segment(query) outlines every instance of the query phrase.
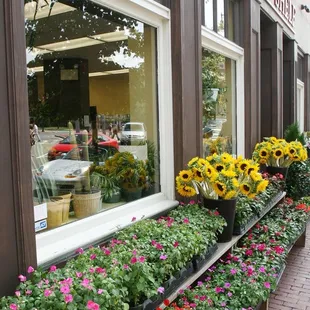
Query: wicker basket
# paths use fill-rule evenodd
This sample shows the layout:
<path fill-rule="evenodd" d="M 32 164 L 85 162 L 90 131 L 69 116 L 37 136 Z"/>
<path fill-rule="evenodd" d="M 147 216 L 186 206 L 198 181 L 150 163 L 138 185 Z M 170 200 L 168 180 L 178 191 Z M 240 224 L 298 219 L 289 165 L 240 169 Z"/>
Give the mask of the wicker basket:
<path fill-rule="evenodd" d="M 62 222 L 64 223 L 68 222 L 69 217 L 69 213 L 71 200 L 72 195 L 70 192 L 69 194 L 58 196 L 61 197 L 64 199 L 63 207 L 62 218 Z"/>
<path fill-rule="evenodd" d="M 47 222 L 47 228 L 49 229 L 61 226 L 63 221 L 63 211 L 64 199 L 61 197 L 50 197 L 50 201 L 47 202 L 47 209 L 48 213 Z"/>
<path fill-rule="evenodd" d="M 97 213 L 99 210 L 101 202 L 101 191 L 99 190 L 93 190 L 92 193 L 75 193 L 73 196 L 73 206 L 76 218 L 84 218 Z"/>

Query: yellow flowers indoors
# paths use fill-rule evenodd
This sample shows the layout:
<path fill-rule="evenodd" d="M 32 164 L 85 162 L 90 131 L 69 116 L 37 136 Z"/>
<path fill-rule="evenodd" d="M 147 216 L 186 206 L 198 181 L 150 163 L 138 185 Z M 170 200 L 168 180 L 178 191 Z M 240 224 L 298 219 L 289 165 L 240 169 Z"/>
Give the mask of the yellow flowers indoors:
<path fill-rule="evenodd" d="M 278 139 L 275 137 L 271 137 L 269 138 L 265 138 L 263 142 L 257 144 L 253 153 L 253 160 L 260 164 L 264 164 L 268 166 L 279 167 L 289 167 L 293 162 L 298 161 L 303 161 L 307 159 L 307 152 L 304 146 L 298 141 L 288 142 L 283 139 Z"/>
<path fill-rule="evenodd" d="M 215 153 L 205 159 L 196 157 L 190 160 L 187 166 L 188 169 L 180 171 L 179 175 L 176 178 L 176 186 L 179 194 L 186 197 L 191 197 L 200 193 L 206 198 L 217 199 L 234 199 L 240 194 L 246 195 L 250 198 L 254 198 L 258 194 L 266 189 L 268 181 L 264 180 L 259 172 L 259 165 L 252 160 L 245 159 L 240 156 L 236 159 L 226 152 L 220 155 Z"/>

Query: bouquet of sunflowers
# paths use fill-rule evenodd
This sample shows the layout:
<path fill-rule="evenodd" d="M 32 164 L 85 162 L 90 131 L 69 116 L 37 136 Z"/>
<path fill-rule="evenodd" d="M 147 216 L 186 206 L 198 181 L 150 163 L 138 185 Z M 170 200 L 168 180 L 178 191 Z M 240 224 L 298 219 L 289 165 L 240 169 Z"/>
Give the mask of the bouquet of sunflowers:
<path fill-rule="evenodd" d="M 254 198 L 258 194 L 266 189 L 268 181 L 263 179 L 259 171 L 259 165 L 252 160 L 248 160 L 240 156 L 235 160 L 230 154 L 226 153 L 219 155 L 215 153 L 205 159 L 196 157 L 189 161 L 187 170 L 182 170 L 176 178 L 176 187 L 179 194 L 186 197 L 191 197 L 199 193 L 203 195 L 203 197 L 213 199 L 235 199 L 240 193 L 250 198 Z"/>
<path fill-rule="evenodd" d="M 265 138 L 263 142 L 256 144 L 256 146 L 252 157 L 254 161 L 260 164 L 264 164 L 268 166 L 277 167 L 289 167 L 293 162 L 300 161 L 305 161 L 307 158 L 307 152 L 304 146 L 300 142 L 296 141 L 288 142 L 283 139 L 278 139 L 275 137 L 271 137 L 269 138 Z"/>

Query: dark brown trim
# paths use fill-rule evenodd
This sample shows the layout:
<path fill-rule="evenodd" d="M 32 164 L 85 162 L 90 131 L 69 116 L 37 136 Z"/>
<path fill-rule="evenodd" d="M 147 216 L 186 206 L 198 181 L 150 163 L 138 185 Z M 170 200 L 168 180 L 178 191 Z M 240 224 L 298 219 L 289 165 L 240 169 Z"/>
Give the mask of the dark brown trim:
<path fill-rule="evenodd" d="M 28 97 L 26 79 L 24 11 L 24 1 L 3 0 L 0 5 L 0 60 L 0 64 L 2 75 L 0 86 L 1 103 L 0 108 L 0 122 L 2 126 L 3 138 L 1 143 L 2 149 L 0 168 L 3 179 L 0 188 L 1 204 L 0 233 L 2 242 L 0 255 L 1 263 L 0 271 L 1 275 L 0 288 L 0 294 L 12 293 L 17 281 L 17 274 L 25 273 L 29 265 L 36 266 L 36 251 L 32 194 L 32 182 L 29 131 Z"/>
<path fill-rule="evenodd" d="M 213 32 L 214 30 L 217 34 L 218 30 L 218 26 L 217 11 L 217 0 L 213 0 Z"/>

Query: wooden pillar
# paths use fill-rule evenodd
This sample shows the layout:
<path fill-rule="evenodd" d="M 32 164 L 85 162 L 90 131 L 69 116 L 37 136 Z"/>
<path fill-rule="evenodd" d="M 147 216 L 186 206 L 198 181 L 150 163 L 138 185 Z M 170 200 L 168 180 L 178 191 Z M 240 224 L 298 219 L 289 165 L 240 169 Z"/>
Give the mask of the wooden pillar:
<path fill-rule="evenodd" d="M 296 118 L 296 78 L 297 80 L 296 73 L 296 68 L 295 64 L 296 64 L 295 58 L 297 46 L 296 42 L 293 40 L 285 40 L 283 43 L 283 129 L 285 130 L 289 125 L 293 123 Z"/>
<path fill-rule="evenodd" d="M 0 287 L 0 295 L 12 294 L 18 282 L 17 276 L 25 273 L 29 265 L 36 266 L 36 252 L 32 195 L 32 181 L 30 151 L 29 122 L 25 46 L 24 1 L 2 0 L 0 4 L 0 67 L 1 71 L 0 78 L 0 123 L 2 135 L 0 169 L 1 173 L 0 190 L 1 203 L 0 230 L 1 241 L 0 258 L 0 272 L 1 276 Z"/>
<path fill-rule="evenodd" d="M 192 157 L 202 155 L 202 88 L 201 65 L 202 52 L 201 43 L 201 0 L 195 0 L 191 1 L 185 0 L 172 0 L 171 5 L 172 47 L 172 69 L 174 128 L 175 171 L 177 172 L 184 168 L 184 166 Z"/>
<path fill-rule="evenodd" d="M 262 137 L 274 136 L 279 137 L 283 137 L 283 42 L 283 33 L 282 29 L 278 23 L 270 22 L 266 22 L 262 28 L 261 33 L 261 116 L 261 133 Z"/>
<path fill-rule="evenodd" d="M 306 131 L 310 131 L 310 56 L 309 54 L 305 54 L 304 57 L 304 76 L 305 94 L 305 98 L 304 96 L 305 102 L 305 112 L 304 110 L 305 118 L 304 123 L 305 125 L 304 130 Z"/>
<path fill-rule="evenodd" d="M 243 37 L 244 55 L 245 65 L 244 77 L 245 83 L 245 156 L 250 157 L 253 151 L 255 144 L 261 139 L 260 128 L 260 118 L 261 120 L 260 111 L 260 67 L 260 1 L 256 0 L 244 0 L 242 8 L 243 14 L 243 28 L 244 30 Z"/>

